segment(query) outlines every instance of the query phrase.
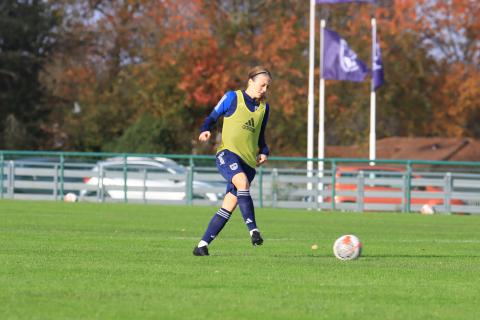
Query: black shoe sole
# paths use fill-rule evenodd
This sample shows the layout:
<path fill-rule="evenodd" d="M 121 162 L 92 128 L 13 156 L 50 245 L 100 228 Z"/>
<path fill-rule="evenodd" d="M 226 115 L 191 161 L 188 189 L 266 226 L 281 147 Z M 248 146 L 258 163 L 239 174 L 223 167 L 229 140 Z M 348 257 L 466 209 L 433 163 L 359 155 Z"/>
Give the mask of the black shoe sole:
<path fill-rule="evenodd" d="M 260 234 L 259 232 L 254 232 L 252 235 L 252 245 L 254 246 L 258 246 L 263 244 L 263 239 Z"/>
<path fill-rule="evenodd" d="M 195 247 L 193 251 L 193 255 L 196 256 L 209 256 L 208 248 L 204 247 Z"/>

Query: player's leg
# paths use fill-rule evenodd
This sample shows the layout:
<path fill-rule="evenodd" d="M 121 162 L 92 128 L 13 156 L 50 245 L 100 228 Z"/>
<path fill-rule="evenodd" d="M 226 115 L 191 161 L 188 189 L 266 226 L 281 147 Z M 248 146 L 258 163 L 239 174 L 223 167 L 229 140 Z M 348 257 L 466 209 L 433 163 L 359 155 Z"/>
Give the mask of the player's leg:
<path fill-rule="evenodd" d="M 193 254 L 198 256 L 209 255 L 208 250 L 208 246 L 216 237 L 221 231 L 224 227 L 230 218 L 231 214 L 234 210 L 237 204 L 237 197 L 230 193 L 227 193 L 223 201 L 222 207 L 213 215 L 203 236 L 196 248 L 194 248 Z"/>
<path fill-rule="evenodd" d="M 251 236 L 253 245 L 263 245 L 263 240 L 261 236 L 256 223 L 254 206 L 252 198 L 250 194 L 250 183 L 253 179 L 255 174 L 255 169 L 250 169 L 245 166 L 243 166 L 245 172 L 239 173 L 232 177 L 232 182 L 236 189 L 237 199 L 238 205 L 242 214 L 243 218 Z"/>
<path fill-rule="evenodd" d="M 226 208 L 228 210 L 233 213 L 233 212 L 236 208 L 237 204 L 237 196 L 236 196 L 230 192 L 228 192 L 225 196 L 222 204 L 222 208 Z"/>
<path fill-rule="evenodd" d="M 232 194 L 233 193 L 228 192 L 225 196 L 221 207 L 213 216 L 208 226 L 206 231 L 199 244 L 199 247 L 203 246 L 208 245 L 212 242 L 221 231 L 230 218 L 231 214 L 235 210 L 237 203 L 237 197 Z"/>
<path fill-rule="evenodd" d="M 193 251 L 193 255 L 202 256 L 209 255 L 208 250 L 208 246 L 216 237 L 219 234 L 230 218 L 231 214 L 235 209 L 237 205 L 237 197 L 230 192 L 235 188 L 230 181 L 227 185 L 226 194 L 223 201 L 222 206 L 212 217 L 202 238 Z M 231 178 L 226 170 L 226 165 L 224 157 L 224 152 L 220 152 L 217 156 L 216 163 L 219 170 L 223 177 L 229 181 Z"/>

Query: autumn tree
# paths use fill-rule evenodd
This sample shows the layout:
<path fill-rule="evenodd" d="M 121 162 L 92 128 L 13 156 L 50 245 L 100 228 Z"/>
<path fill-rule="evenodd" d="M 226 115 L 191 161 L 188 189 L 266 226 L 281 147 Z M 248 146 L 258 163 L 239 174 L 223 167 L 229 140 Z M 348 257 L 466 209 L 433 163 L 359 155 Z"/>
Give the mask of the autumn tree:
<path fill-rule="evenodd" d="M 177 112 L 183 94 L 177 89 L 178 73 L 171 65 L 175 51 L 175 42 L 168 48 L 165 44 L 169 42 L 168 35 L 173 33 L 174 25 L 169 32 L 161 28 L 166 26 L 167 5 L 145 1 L 126 1 L 122 2 L 99 1 L 85 2 L 76 16 L 68 15 L 65 20 L 70 21 L 70 28 L 66 28 L 64 42 L 66 50 L 58 54 L 55 64 L 51 65 L 52 72 L 55 76 L 50 80 L 56 93 L 65 103 L 56 115 L 67 137 L 64 148 L 99 151 L 104 150 L 130 151 L 116 145 L 115 141 L 125 141 L 122 136 L 130 126 L 137 126 L 143 115 L 147 114 L 157 119 L 157 123 L 172 126 L 171 130 L 176 131 L 178 138 L 176 143 L 162 148 L 168 152 L 189 152 L 189 139 L 180 134 L 184 128 L 182 120 L 186 118 L 182 112 Z M 64 12 L 71 12 L 69 3 L 64 3 Z M 79 106 L 74 113 L 74 105 Z M 167 143 L 161 140 L 156 143 Z"/>
<path fill-rule="evenodd" d="M 349 4 L 320 7 L 321 14 L 327 21 L 327 25 L 340 33 L 365 62 L 370 65 L 371 53 L 370 18 L 374 15 L 377 19 L 379 41 L 381 46 L 386 80 L 386 84 L 377 91 L 377 137 L 398 136 L 458 136 L 467 135 L 474 136 L 473 130 L 469 133 L 467 128 L 476 128 L 467 122 L 478 122 L 471 116 L 478 113 L 478 86 L 479 82 L 478 59 L 480 53 L 478 38 L 478 2 L 469 0 L 453 1 L 397 1 L 379 1 L 376 6 L 361 4 Z M 327 144 L 364 144 L 368 143 L 369 125 L 369 84 L 358 84 L 334 81 L 327 81 L 326 120 Z"/>
<path fill-rule="evenodd" d="M 118 1 L 96 0 L 49 0 L 50 6 L 63 13 L 59 46 L 41 81 L 56 98 L 56 107 L 50 119 L 56 126 L 54 145 L 64 149 L 105 151 L 146 151 L 171 153 L 212 152 L 213 144 L 201 147 L 195 144 L 199 125 L 225 91 L 246 87 L 246 71 L 255 64 L 263 64 L 272 70 L 274 80 L 268 96 L 272 109 L 267 138 L 274 155 L 306 155 L 308 44 L 308 2 L 291 0 L 128 0 Z M 462 0 L 436 1 L 378 0 L 376 6 L 351 3 L 318 7 L 318 15 L 327 20 L 327 26 L 339 32 L 364 61 L 370 64 L 370 17 L 376 16 L 387 83 L 377 91 L 377 137 L 399 136 L 463 135 L 478 136 L 478 56 L 478 5 L 476 1 Z M 327 144 L 366 144 L 369 127 L 369 83 L 327 81 L 326 122 Z M 318 67 L 315 80 L 318 87 Z"/>
<path fill-rule="evenodd" d="M 472 0 L 453 0 L 433 2 L 423 0 L 419 14 L 422 19 L 418 29 L 426 45 L 436 57 L 438 64 L 435 76 L 438 92 L 433 100 L 434 124 L 432 128 L 436 135 L 462 137 L 480 137 L 480 130 L 477 125 L 480 120 L 480 23 L 478 18 L 480 14 L 480 2 Z"/>
<path fill-rule="evenodd" d="M 273 69 L 275 76 L 275 84 L 271 102 L 275 107 L 278 119 L 285 122 L 285 126 L 277 125 L 278 136 L 295 129 L 302 130 L 302 119 L 294 123 L 286 123 L 293 115 L 304 118 L 294 112 L 293 102 L 297 96 L 305 100 L 303 85 L 298 90 L 298 85 L 304 82 L 306 76 L 297 69 L 304 63 L 301 56 L 304 50 L 300 40 L 304 38 L 304 5 L 300 6 L 291 1 L 197 1 L 127 1 L 113 4 L 108 2 L 85 3 L 83 20 L 71 18 L 76 28 L 71 27 L 66 43 L 74 43 L 71 53 L 60 52 L 56 64 L 52 64 L 52 72 L 57 78 L 54 87 L 58 95 L 66 101 L 64 111 L 59 118 L 68 137 L 67 147 L 91 150 L 117 149 L 111 141 L 120 140 L 129 126 L 136 126 L 136 122 L 146 113 L 158 119 L 171 119 L 161 123 L 169 124 L 177 133 L 178 142 L 161 149 L 170 152 L 190 152 L 200 123 L 225 91 L 244 86 L 246 82 L 246 71 L 254 64 L 265 64 Z M 302 14 L 290 16 L 286 8 L 293 8 Z M 80 107 L 80 112 L 72 113 L 74 103 Z M 277 140 L 285 146 L 293 145 L 284 139 Z M 304 103 L 297 102 L 296 107 L 303 107 Z M 95 17 L 94 23 L 86 17 Z"/>
<path fill-rule="evenodd" d="M 306 142 L 306 93 L 307 76 L 305 72 L 307 68 L 306 46 L 308 25 L 308 3 L 300 1 L 244 0 L 245 1 L 219 0 L 215 1 L 197 1 L 199 14 L 195 15 L 204 27 L 197 35 L 197 40 L 190 50 L 185 51 L 185 61 L 188 61 L 182 74 L 181 86 L 186 92 L 187 96 L 194 105 L 203 110 L 203 114 L 197 121 L 197 126 L 209 112 L 225 91 L 246 87 L 248 68 L 262 63 L 272 71 L 273 81 L 268 101 L 272 107 L 271 118 L 267 135 L 267 141 L 276 154 L 286 153 L 300 155 L 304 153 Z"/>

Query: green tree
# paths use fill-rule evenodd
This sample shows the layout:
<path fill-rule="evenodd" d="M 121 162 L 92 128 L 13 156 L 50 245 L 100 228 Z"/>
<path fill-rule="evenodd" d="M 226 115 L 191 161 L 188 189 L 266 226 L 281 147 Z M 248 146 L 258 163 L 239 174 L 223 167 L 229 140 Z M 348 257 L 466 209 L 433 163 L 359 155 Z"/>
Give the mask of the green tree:
<path fill-rule="evenodd" d="M 147 115 L 142 115 L 137 121 L 127 128 L 119 138 L 105 145 L 104 151 L 121 152 L 152 153 L 161 153 L 165 154 L 172 153 L 189 153 L 191 150 L 190 145 L 190 141 L 187 135 L 178 136 L 178 130 L 175 125 L 181 124 L 180 117 L 173 115 L 166 117 L 158 118 Z"/>
<path fill-rule="evenodd" d="M 40 147 L 47 138 L 47 132 L 43 128 L 48 118 L 50 109 L 46 102 L 47 95 L 40 82 L 39 77 L 55 43 L 55 35 L 53 31 L 58 24 L 58 20 L 44 1 L 36 1 L 4 0 L 0 4 L 0 148 L 19 149 L 27 149 Z"/>

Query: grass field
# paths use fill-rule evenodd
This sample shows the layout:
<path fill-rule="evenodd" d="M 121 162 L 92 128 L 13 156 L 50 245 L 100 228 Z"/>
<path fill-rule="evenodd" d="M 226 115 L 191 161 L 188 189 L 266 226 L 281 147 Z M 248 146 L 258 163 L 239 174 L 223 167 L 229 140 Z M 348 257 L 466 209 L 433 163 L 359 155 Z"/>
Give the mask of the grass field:
<path fill-rule="evenodd" d="M 251 246 L 247 231 L 237 211 L 222 233 L 211 245 L 209 257 L 194 257 L 191 252 L 216 208 L 147 206 L 138 205 L 0 201 L 0 319 L 296 319 L 480 319 L 480 216 L 423 216 L 411 214 L 373 213 L 362 214 L 344 213 L 323 213 L 297 210 L 257 209 L 257 219 L 266 243 L 257 249 Z M 357 261 L 342 262 L 333 257 L 331 246 L 336 238 L 344 233 L 355 233 L 364 243 L 363 256 Z M 312 244 L 318 244 L 318 250 L 311 250 Z"/>

